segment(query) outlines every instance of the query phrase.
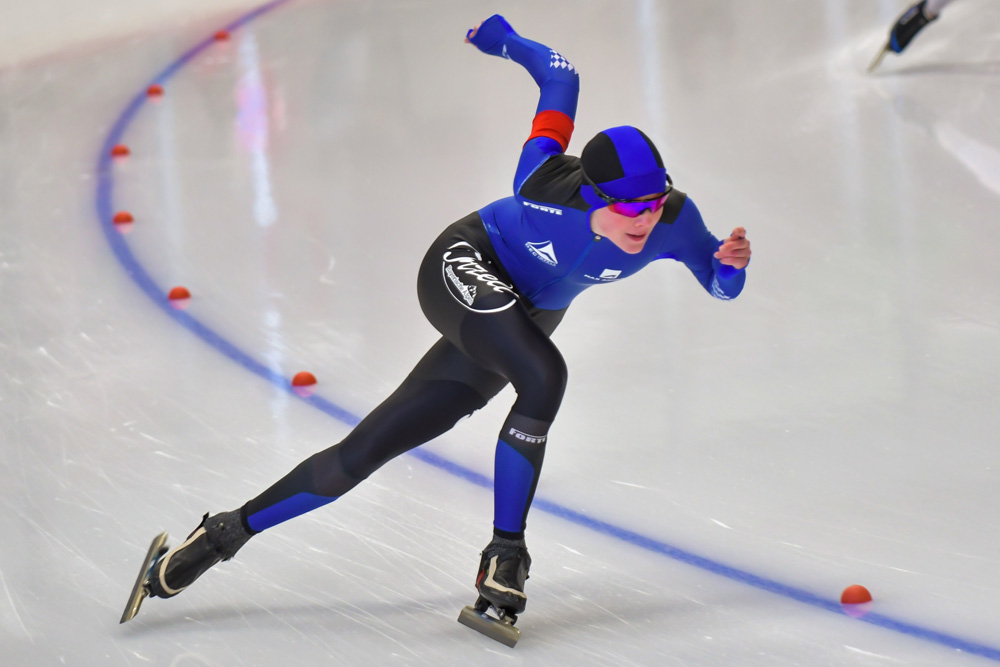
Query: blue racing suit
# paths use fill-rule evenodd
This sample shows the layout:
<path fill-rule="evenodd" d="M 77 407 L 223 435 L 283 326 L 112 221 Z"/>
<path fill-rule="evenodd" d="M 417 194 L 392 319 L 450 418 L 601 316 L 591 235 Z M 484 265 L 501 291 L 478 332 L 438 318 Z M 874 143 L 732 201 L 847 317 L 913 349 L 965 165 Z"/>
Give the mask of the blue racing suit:
<path fill-rule="evenodd" d="M 711 295 L 731 300 L 741 292 L 747 272 L 722 264 L 713 257 L 721 242 L 707 230 L 692 199 L 674 189 L 641 252 L 631 255 L 591 230 L 589 218 L 595 207 L 586 202 L 580 159 L 564 154 L 572 134 L 580 81 L 575 68 L 556 51 L 517 35 L 502 17 L 493 16 L 469 40 L 484 52 L 511 59 L 525 67 L 540 86 L 540 99 L 529 138 L 523 146 L 514 179 L 514 195 L 492 203 L 448 227 L 430 246 L 416 281 L 422 311 L 442 335 L 395 392 L 369 414 L 343 441 L 309 458 L 241 509 L 246 530 L 255 533 L 332 501 L 346 493 L 389 460 L 448 431 L 460 419 L 480 408 L 510 382 L 518 396 L 501 430 L 495 459 L 494 532 L 498 537 L 520 540 L 538 480 L 550 426 L 561 404 L 567 378 L 565 362 L 550 338 L 571 300 L 589 286 L 625 279 L 658 258 L 682 261 Z"/>
<path fill-rule="evenodd" d="M 584 288 L 627 278 L 658 258 L 682 261 L 712 297 L 729 300 L 739 295 L 744 285 L 746 272 L 720 263 L 713 255 L 722 242 L 708 231 L 694 202 L 681 191 L 671 191 L 662 215 L 640 253 L 630 254 L 590 230 L 590 214 L 595 208 L 582 197 L 583 177 L 579 158 L 563 154 L 572 134 L 579 90 L 579 76 L 574 66 L 556 51 L 518 35 L 502 17 L 494 16 L 483 23 L 470 41 L 484 52 L 510 59 L 525 67 L 540 87 L 540 97 L 531 134 L 522 149 L 513 184 L 514 196 L 495 201 L 479 210 L 498 259 L 520 293 L 539 309 L 563 310 Z"/>

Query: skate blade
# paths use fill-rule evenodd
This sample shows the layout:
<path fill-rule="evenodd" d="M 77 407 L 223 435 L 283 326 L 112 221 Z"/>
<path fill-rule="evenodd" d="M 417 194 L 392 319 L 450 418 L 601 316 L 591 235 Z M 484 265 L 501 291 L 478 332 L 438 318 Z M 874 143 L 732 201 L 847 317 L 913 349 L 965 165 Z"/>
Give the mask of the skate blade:
<path fill-rule="evenodd" d="M 492 639 L 512 648 L 516 645 L 520 637 L 520 631 L 510 621 L 493 618 L 485 613 L 477 612 L 473 606 L 466 606 L 461 612 L 458 618 L 458 622 Z"/>
<path fill-rule="evenodd" d="M 164 532 L 154 538 L 146 555 L 139 572 L 119 624 L 125 623 L 135 617 L 138 612 L 143 600 L 148 594 L 144 584 L 148 576 L 150 568 L 154 561 L 167 550 L 165 546 L 168 534 Z"/>
<path fill-rule="evenodd" d="M 871 73 L 876 69 L 890 49 L 887 43 L 879 52 L 873 61 L 868 68 L 867 72 Z"/>

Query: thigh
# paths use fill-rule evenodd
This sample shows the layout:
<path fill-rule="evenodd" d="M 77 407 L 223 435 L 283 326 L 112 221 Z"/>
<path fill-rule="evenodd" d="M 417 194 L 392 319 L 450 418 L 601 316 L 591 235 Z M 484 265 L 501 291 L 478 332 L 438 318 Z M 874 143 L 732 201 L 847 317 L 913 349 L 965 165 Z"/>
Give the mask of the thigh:
<path fill-rule="evenodd" d="M 550 378 L 565 375 L 565 365 L 561 354 L 546 332 L 532 319 L 528 310 L 519 302 L 512 307 L 495 313 L 484 314 L 474 313 L 468 314 L 463 318 L 458 335 L 463 349 L 470 358 L 482 367 L 511 381 L 519 393 L 532 386 L 550 384 Z"/>
<path fill-rule="evenodd" d="M 468 315 L 495 315 L 523 305 L 521 296 L 494 257 L 484 228 L 478 214 L 473 214 L 449 226 L 430 246 L 420 266 L 417 283 L 417 292 L 422 311 L 433 326 L 451 343 L 463 352 L 467 352 L 460 336 L 462 324 Z"/>
<path fill-rule="evenodd" d="M 328 451 L 331 456 L 338 456 L 345 470 L 355 478 L 363 479 L 387 461 L 411 449 L 427 442 L 449 431 L 458 421 L 484 406 L 487 401 L 472 387 L 460 382 L 444 380 L 421 380 L 411 374 L 392 394 L 362 420 L 340 444 Z M 321 470 L 330 466 L 316 465 Z"/>
<path fill-rule="evenodd" d="M 452 344 L 462 348 L 459 333 L 460 325 L 467 313 L 491 314 L 516 308 L 519 303 L 526 314 L 547 336 L 551 336 L 563 318 L 566 309 L 556 311 L 536 309 L 525 296 L 520 294 L 498 259 L 479 213 L 473 213 L 447 227 L 431 245 L 421 263 L 417 284 L 418 297 L 425 316 Z"/>
<path fill-rule="evenodd" d="M 509 383 L 506 377 L 490 371 L 474 361 L 466 354 L 445 338 L 442 337 L 424 356 L 409 375 L 409 379 L 425 382 L 455 382 L 470 387 L 486 402 L 490 400 Z"/>
<path fill-rule="evenodd" d="M 562 319 L 563 311 L 539 311 L 518 293 L 496 258 L 480 219 L 476 215 L 453 224 L 434 242 L 422 262 L 418 279 L 418 296 L 425 315 L 455 349 L 483 371 L 512 381 L 520 396 L 535 404 L 546 414 L 554 413 L 565 384 L 565 365 L 561 355 L 549 336 Z"/>

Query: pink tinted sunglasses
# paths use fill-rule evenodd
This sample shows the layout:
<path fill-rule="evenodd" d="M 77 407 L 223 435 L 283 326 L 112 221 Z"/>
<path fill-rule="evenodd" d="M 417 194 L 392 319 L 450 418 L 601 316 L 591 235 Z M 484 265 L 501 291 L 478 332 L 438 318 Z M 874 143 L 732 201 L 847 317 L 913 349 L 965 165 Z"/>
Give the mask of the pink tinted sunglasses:
<path fill-rule="evenodd" d="M 608 203 L 608 208 L 614 213 L 631 218 L 635 218 L 641 215 L 644 211 L 649 210 L 654 213 L 662 208 L 673 188 L 672 179 L 667 174 L 667 187 L 661 196 L 651 200 L 619 199 L 611 197 L 599 189 L 596 184 L 584 173 L 583 175 L 585 182 L 591 186 L 595 193 L 603 200 Z"/>
<path fill-rule="evenodd" d="M 629 200 L 625 201 L 617 200 L 609 204 L 608 208 L 614 213 L 631 218 L 635 218 L 641 215 L 644 211 L 649 210 L 654 213 L 662 208 L 668 197 L 667 193 L 653 200 Z"/>

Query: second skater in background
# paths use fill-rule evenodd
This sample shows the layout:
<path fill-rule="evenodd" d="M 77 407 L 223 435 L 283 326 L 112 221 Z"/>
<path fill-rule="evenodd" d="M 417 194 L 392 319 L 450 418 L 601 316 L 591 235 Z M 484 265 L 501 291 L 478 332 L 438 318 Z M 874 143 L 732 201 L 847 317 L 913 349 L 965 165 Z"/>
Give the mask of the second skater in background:
<path fill-rule="evenodd" d="M 953 0 L 923 0 L 910 6 L 896 21 L 890 29 L 889 37 L 885 45 L 870 66 L 868 71 L 873 71 L 880 63 L 886 53 L 890 52 L 901 54 L 920 31 L 930 23 L 937 19 L 944 6 L 948 4 Z"/>

